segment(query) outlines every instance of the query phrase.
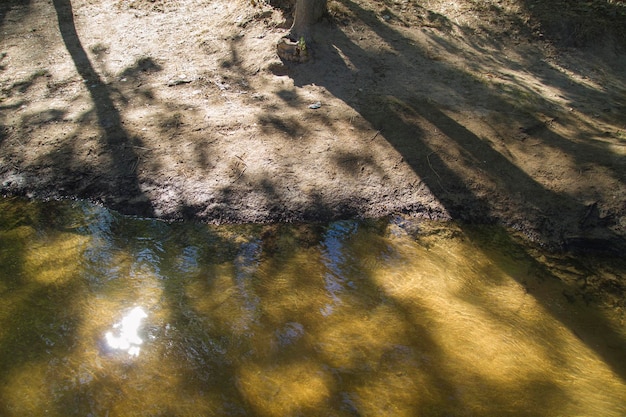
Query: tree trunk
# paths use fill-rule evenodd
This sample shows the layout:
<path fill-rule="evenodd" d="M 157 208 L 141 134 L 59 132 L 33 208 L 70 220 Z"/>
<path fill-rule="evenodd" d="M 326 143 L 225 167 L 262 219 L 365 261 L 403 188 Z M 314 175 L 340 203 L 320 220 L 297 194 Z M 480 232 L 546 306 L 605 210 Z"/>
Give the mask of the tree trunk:
<path fill-rule="evenodd" d="M 327 0 L 297 0 L 295 10 L 294 21 L 289 33 L 289 37 L 291 40 L 296 42 L 302 38 L 307 42 L 311 42 L 311 28 L 316 22 L 320 20 L 326 10 L 327 4 Z"/>
<path fill-rule="evenodd" d="M 326 10 L 327 0 L 297 0 L 295 10 L 293 24 L 288 35 L 282 38 L 277 44 L 277 53 L 282 60 L 301 63 L 308 61 L 311 57 L 310 45 L 312 40 L 312 28 L 321 18 Z"/>

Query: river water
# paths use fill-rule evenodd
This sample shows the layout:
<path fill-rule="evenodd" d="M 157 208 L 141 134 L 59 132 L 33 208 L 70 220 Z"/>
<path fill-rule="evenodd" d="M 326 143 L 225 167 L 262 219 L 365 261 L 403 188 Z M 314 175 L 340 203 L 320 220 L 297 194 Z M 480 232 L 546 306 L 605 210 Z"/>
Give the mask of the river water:
<path fill-rule="evenodd" d="M 499 228 L 433 224 L 393 218 L 312 225 L 271 225 L 215 226 L 128 218 L 83 202 L 32 203 L 14 199 L 0 199 L 0 416 L 571 416 L 626 416 L 626 328 L 622 303 L 611 303 L 586 288 L 596 279 L 622 279 L 626 270 L 622 260 L 555 256 L 527 248 Z"/>

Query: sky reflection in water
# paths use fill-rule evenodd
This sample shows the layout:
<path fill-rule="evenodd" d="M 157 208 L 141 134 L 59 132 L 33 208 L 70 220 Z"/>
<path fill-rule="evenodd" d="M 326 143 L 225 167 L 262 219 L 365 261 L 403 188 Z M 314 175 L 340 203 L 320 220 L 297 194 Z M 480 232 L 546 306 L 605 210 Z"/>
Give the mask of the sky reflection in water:
<path fill-rule="evenodd" d="M 113 325 L 113 330 L 106 333 L 105 338 L 108 345 L 111 349 L 125 351 L 131 356 L 138 357 L 140 352 L 140 347 L 143 343 L 143 339 L 139 335 L 139 330 L 142 320 L 148 317 L 145 311 L 140 307 L 136 307 L 124 316 L 120 322 Z"/>

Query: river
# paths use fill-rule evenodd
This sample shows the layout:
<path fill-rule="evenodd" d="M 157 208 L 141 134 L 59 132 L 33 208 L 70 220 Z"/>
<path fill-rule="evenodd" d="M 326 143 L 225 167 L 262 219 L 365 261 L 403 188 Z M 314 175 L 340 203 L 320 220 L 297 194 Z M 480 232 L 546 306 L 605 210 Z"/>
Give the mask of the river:
<path fill-rule="evenodd" d="M 626 327 L 623 301 L 611 295 L 610 281 L 622 282 L 626 269 L 623 259 L 549 254 L 527 246 L 500 227 L 431 223 L 400 218 L 338 221 L 326 224 L 293 224 L 217 226 L 194 223 L 174 223 L 125 217 L 92 204 L 74 201 L 40 203 L 0 198 L 0 416 L 544 416 L 626 416 Z"/>

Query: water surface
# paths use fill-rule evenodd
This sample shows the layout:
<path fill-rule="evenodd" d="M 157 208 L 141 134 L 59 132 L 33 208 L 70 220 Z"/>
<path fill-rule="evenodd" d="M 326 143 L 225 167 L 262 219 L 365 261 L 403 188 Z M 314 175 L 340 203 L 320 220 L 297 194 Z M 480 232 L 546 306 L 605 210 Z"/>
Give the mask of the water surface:
<path fill-rule="evenodd" d="M 562 259 L 523 247 L 498 228 L 415 223 L 396 218 L 371 221 L 341 221 L 323 225 L 215 226 L 190 223 L 173 224 L 124 217 L 82 202 L 31 203 L 7 198 L 0 202 L 0 416 L 509 416 L 626 416 L 626 330 L 622 306 L 584 288 L 606 274 L 620 281 L 625 265 L 616 259 Z"/>

